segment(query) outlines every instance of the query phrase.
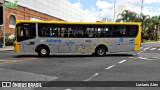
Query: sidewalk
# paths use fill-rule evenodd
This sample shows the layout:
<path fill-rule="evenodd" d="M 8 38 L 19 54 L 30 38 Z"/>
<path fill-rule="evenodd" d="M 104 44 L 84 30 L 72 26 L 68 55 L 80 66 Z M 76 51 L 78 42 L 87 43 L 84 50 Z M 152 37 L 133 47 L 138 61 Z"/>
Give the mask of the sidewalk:
<path fill-rule="evenodd" d="M 0 48 L 0 51 L 12 51 L 14 47 L 12 46 L 7 46 L 3 48 Z"/>

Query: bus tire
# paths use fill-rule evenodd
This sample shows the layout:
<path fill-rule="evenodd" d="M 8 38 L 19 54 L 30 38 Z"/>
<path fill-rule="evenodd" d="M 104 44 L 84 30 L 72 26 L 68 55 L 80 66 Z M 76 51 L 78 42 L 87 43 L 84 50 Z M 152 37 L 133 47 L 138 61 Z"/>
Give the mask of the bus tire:
<path fill-rule="evenodd" d="M 107 49 L 105 46 L 98 46 L 95 51 L 95 54 L 99 56 L 102 56 L 106 55 Z"/>
<path fill-rule="evenodd" d="M 39 47 L 38 50 L 38 56 L 43 57 L 49 56 L 49 52 L 50 53 L 48 48 L 44 47 Z"/>

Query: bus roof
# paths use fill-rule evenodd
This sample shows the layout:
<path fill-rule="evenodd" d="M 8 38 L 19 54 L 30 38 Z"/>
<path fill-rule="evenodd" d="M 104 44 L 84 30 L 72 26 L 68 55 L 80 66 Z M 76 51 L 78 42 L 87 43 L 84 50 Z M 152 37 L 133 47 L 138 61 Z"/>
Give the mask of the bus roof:
<path fill-rule="evenodd" d="M 21 23 L 46 23 L 50 24 L 48 23 L 52 24 L 50 23 L 54 24 L 52 23 L 57 24 L 81 24 L 79 25 L 87 24 L 91 24 L 102 25 L 105 24 L 103 25 L 107 24 L 118 25 L 124 25 L 122 24 L 127 25 L 125 24 L 130 25 L 140 25 L 143 23 L 139 22 L 81 22 L 83 21 L 79 22 L 72 22 L 58 21 L 46 21 L 36 20 L 32 21 L 28 20 L 18 20 L 17 19 L 16 24 Z"/>

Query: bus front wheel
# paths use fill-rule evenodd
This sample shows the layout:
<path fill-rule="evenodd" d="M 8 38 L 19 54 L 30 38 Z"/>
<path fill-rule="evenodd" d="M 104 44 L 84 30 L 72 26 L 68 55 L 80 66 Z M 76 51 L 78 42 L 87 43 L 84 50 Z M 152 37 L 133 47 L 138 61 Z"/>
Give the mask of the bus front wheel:
<path fill-rule="evenodd" d="M 100 46 L 96 48 L 95 54 L 99 56 L 103 56 L 106 55 L 107 50 L 106 47 L 102 46 Z"/>
<path fill-rule="evenodd" d="M 49 56 L 49 50 L 45 47 L 40 47 L 38 50 L 38 56 L 44 57 Z"/>

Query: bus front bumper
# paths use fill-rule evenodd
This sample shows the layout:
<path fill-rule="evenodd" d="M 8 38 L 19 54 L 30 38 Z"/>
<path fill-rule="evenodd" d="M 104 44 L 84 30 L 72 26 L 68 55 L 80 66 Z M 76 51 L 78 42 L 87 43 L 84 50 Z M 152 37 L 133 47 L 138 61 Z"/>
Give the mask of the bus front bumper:
<path fill-rule="evenodd" d="M 14 43 L 14 52 L 16 53 L 20 53 L 20 44 L 18 43 Z"/>

